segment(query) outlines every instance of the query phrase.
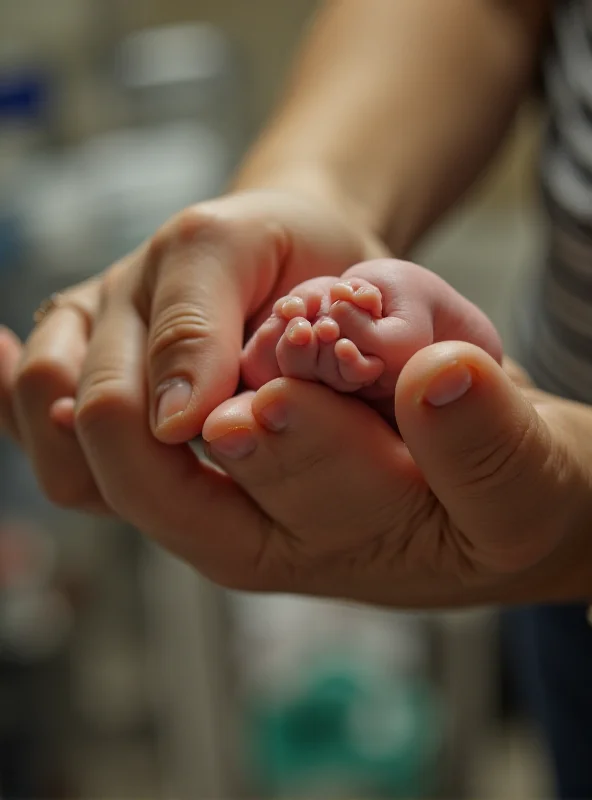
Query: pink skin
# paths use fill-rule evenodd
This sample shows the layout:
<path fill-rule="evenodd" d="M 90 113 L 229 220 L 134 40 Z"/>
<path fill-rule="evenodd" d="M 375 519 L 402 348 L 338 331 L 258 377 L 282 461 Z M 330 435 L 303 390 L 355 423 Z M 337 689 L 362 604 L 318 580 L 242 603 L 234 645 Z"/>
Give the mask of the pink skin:
<path fill-rule="evenodd" d="M 406 362 L 420 349 L 436 342 L 453 340 L 469 342 L 482 348 L 500 364 L 502 356 L 502 345 L 496 330 L 484 313 L 435 274 L 415 264 L 389 259 L 380 259 L 359 264 L 346 271 L 342 277 L 321 277 L 308 280 L 295 288 L 290 295 L 276 301 L 272 313 L 255 332 L 244 348 L 241 359 L 242 377 L 247 387 L 255 390 L 277 377 L 286 376 L 324 383 L 337 391 L 356 394 L 376 407 L 389 421 L 394 421 L 393 396 L 398 377 Z M 58 426 L 68 429 L 74 428 L 74 398 L 63 398 L 55 402 L 50 411 L 51 418 Z"/>
<path fill-rule="evenodd" d="M 276 301 L 271 315 L 255 332 L 244 348 L 241 363 L 243 381 L 248 388 L 256 390 L 275 378 L 283 376 L 321 382 L 340 392 L 353 393 L 374 405 L 387 419 L 394 422 L 393 396 L 398 377 L 405 363 L 420 349 L 436 342 L 453 340 L 469 342 L 482 348 L 500 364 L 502 356 L 502 345 L 496 330 L 484 313 L 435 274 L 415 264 L 388 259 L 360 263 L 345 272 L 342 277 L 322 277 L 309 280 L 296 287 L 291 294 Z M 53 405 L 50 414 L 56 424 L 68 429 L 74 427 L 74 399 L 62 398 Z"/>
<path fill-rule="evenodd" d="M 386 410 L 388 417 L 392 416 L 392 400 L 397 379 L 404 365 L 415 352 L 433 343 L 449 340 L 466 341 L 482 348 L 499 363 L 502 357 L 501 341 L 493 325 L 484 313 L 435 274 L 414 264 L 395 260 L 383 259 L 355 265 L 340 278 L 325 277 L 308 280 L 275 303 L 272 314 L 247 342 L 242 355 L 242 377 L 248 388 L 257 389 L 274 378 L 284 376 L 322 382 L 340 392 L 354 393 Z"/>

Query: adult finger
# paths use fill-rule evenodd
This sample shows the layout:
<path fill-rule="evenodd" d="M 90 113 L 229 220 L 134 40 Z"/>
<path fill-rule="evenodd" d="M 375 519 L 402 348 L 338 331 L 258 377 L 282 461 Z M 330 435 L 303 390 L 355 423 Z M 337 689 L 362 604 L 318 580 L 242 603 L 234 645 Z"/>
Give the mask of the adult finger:
<path fill-rule="evenodd" d="M 108 510 L 101 497 L 74 432 L 58 422 L 52 413 L 53 406 L 75 396 L 82 366 L 86 353 L 89 335 L 98 306 L 99 288 L 97 282 L 91 281 L 59 296 L 59 303 L 34 329 L 25 346 L 14 381 L 14 403 L 22 442 L 30 457 L 41 488 L 51 501 L 62 506 L 104 512 Z"/>
<path fill-rule="evenodd" d="M 382 553 L 382 570 L 393 568 L 397 555 L 406 551 L 411 536 L 417 531 L 426 501 L 427 488 L 401 440 L 379 416 L 362 403 L 318 385 L 282 378 L 265 385 L 255 396 L 230 400 L 212 413 L 204 425 L 203 437 L 209 444 L 209 452 L 255 501 L 290 534 L 287 539 L 270 541 L 259 577 L 264 583 L 280 572 L 279 589 L 327 594 L 339 593 L 327 562 L 352 566 L 349 588 L 344 582 L 341 588 L 350 596 L 356 596 L 356 583 L 369 578 L 371 566 Z M 400 575 L 405 571 L 402 563 L 394 565 Z"/>
<path fill-rule="evenodd" d="M 447 342 L 434 345 L 416 354 L 405 367 L 397 384 L 395 409 L 398 425 L 412 455 L 431 487 L 446 509 L 453 524 L 463 533 L 466 556 L 490 569 L 512 572 L 531 566 L 545 557 L 565 534 L 579 509 L 566 507 L 565 487 L 578 480 L 575 467 L 557 444 L 544 420 L 503 370 L 480 349 L 464 343 Z"/>
<path fill-rule="evenodd" d="M 20 437 L 14 409 L 14 385 L 17 368 L 22 352 L 22 344 L 16 335 L 4 326 L 0 326 L 0 434 L 6 434 L 18 441 Z"/>
<path fill-rule="evenodd" d="M 96 324 L 81 377 L 76 410 L 76 428 L 85 453 L 101 492 L 111 507 L 123 518 L 220 583 L 239 587 L 252 570 L 265 539 L 272 534 L 273 524 L 228 478 L 200 464 L 187 445 L 171 446 L 157 441 L 148 426 L 149 398 L 145 382 L 145 356 L 148 333 L 130 293 L 120 288 L 111 296 L 107 296 L 102 314 Z"/>
<path fill-rule="evenodd" d="M 185 442 L 198 434 L 208 413 L 234 393 L 239 379 L 239 359 L 243 342 L 245 317 L 249 313 L 254 293 L 266 294 L 271 290 L 277 269 L 273 236 L 267 234 L 264 224 L 246 223 L 239 216 L 226 218 L 202 207 L 186 210 L 160 233 L 151 244 L 146 255 L 147 264 L 138 294 L 140 308 L 147 307 L 148 337 L 147 345 L 151 424 L 156 437 L 168 443 Z"/>

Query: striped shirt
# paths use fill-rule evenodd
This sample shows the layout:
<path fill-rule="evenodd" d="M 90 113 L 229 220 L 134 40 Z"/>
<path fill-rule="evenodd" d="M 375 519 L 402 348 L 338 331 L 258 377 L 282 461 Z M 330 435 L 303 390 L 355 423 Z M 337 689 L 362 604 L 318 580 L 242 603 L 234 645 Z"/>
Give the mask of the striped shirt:
<path fill-rule="evenodd" d="M 541 158 L 541 186 L 547 218 L 547 255 L 540 278 L 531 297 L 529 336 L 522 341 L 520 358 L 540 387 L 565 397 L 592 403 L 592 0 L 557 0 L 554 13 L 554 41 L 545 63 L 545 82 L 549 113 L 549 122 Z"/>

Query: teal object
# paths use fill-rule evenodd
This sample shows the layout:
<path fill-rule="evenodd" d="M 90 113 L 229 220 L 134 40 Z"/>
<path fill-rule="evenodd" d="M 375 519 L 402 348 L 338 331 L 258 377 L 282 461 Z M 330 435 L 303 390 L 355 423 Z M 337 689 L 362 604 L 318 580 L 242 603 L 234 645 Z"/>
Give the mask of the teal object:
<path fill-rule="evenodd" d="M 250 716 L 250 739 L 257 780 L 263 789 L 273 796 L 353 797 L 357 795 L 378 798 L 421 798 L 435 792 L 444 723 L 432 687 L 422 681 L 411 678 L 385 678 L 360 669 L 355 664 L 319 665 L 305 677 L 297 691 L 282 700 L 257 698 Z"/>

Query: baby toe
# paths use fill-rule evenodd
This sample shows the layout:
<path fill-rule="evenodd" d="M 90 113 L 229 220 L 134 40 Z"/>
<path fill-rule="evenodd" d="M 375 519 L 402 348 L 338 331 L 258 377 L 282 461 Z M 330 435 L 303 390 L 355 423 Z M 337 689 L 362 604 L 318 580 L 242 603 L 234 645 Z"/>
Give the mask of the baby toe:
<path fill-rule="evenodd" d="M 297 318 L 290 321 L 276 346 L 276 358 L 282 375 L 307 380 L 314 380 L 316 376 L 316 368 L 318 353 L 318 341 L 312 326 L 308 320 L 303 318 Z"/>
<path fill-rule="evenodd" d="M 378 380 L 384 372 L 385 368 L 384 362 L 375 356 L 364 356 L 353 342 L 346 338 L 342 338 L 335 345 L 334 350 L 338 365 L 339 372 L 343 380 L 357 388 L 361 388 L 372 384 Z"/>
<path fill-rule="evenodd" d="M 294 318 L 287 326 L 284 335 L 292 345 L 303 347 L 307 345 L 311 342 L 313 335 L 312 325 L 307 319 L 301 318 Z"/>
<path fill-rule="evenodd" d="M 246 344 L 241 355 L 241 378 L 248 388 L 257 389 L 282 374 L 278 365 L 276 354 L 276 348 L 286 328 L 286 321 L 276 316 L 272 316 L 261 325 Z"/>
<path fill-rule="evenodd" d="M 339 281 L 332 286 L 330 292 L 331 303 L 347 302 L 352 304 L 376 318 L 381 318 L 383 309 L 383 301 L 381 291 L 374 285 L 362 278 L 353 278 L 343 281 Z"/>
<path fill-rule="evenodd" d="M 355 290 L 353 282 L 350 280 L 345 281 L 338 281 L 330 288 L 330 297 L 331 303 L 336 303 L 340 301 L 347 302 L 353 302 L 353 299 Z"/>
<path fill-rule="evenodd" d="M 301 317 L 313 323 L 319 315 L 323 307 L 328 307 L 327 299 L 329 286 L 328 281 L 335 280 L 330 278 L 316 278 L 305 282 L 294 288 L 289 295 L 282 297 L 274 304 L 273 313 L 288 321 Z"/>
<path fill-rule="evenodd" d="M 377 326 L 383 320 L 377 320 L 369 313 L 353 302 L 338 300 L 331 305 L 328 315 L 338 326 L 341 337 L 349 339 L 355 343 L 362 352 L 379 355 L 381 344 Z"/>
<path fill-rule="evenodd" d="M 299 317 L 307 318 L 307 306 L 304 299 L 295 295 L 291 295 L 280 298 L 274 305 L 273 310 L 274 314 L 288 322 Z"/>
<path fill-rule="evenodd" d="M 359 308 L 370 313 L 373 317 L 378 319 L 382 317 L 383 308 L 381 292 L 375 287 L 369 284 L 368 286 L 362 287 L 355 290 L 353 300 L 354 304 Z"/>
<path fill-rule="evenodd" d="M 329 317 L 323 317 L 316 322 L 313 327 L 318 338 L 324 344 L 329 344 L 338 340 L 340 336 L 340 331 L 338 323 Z"/>

